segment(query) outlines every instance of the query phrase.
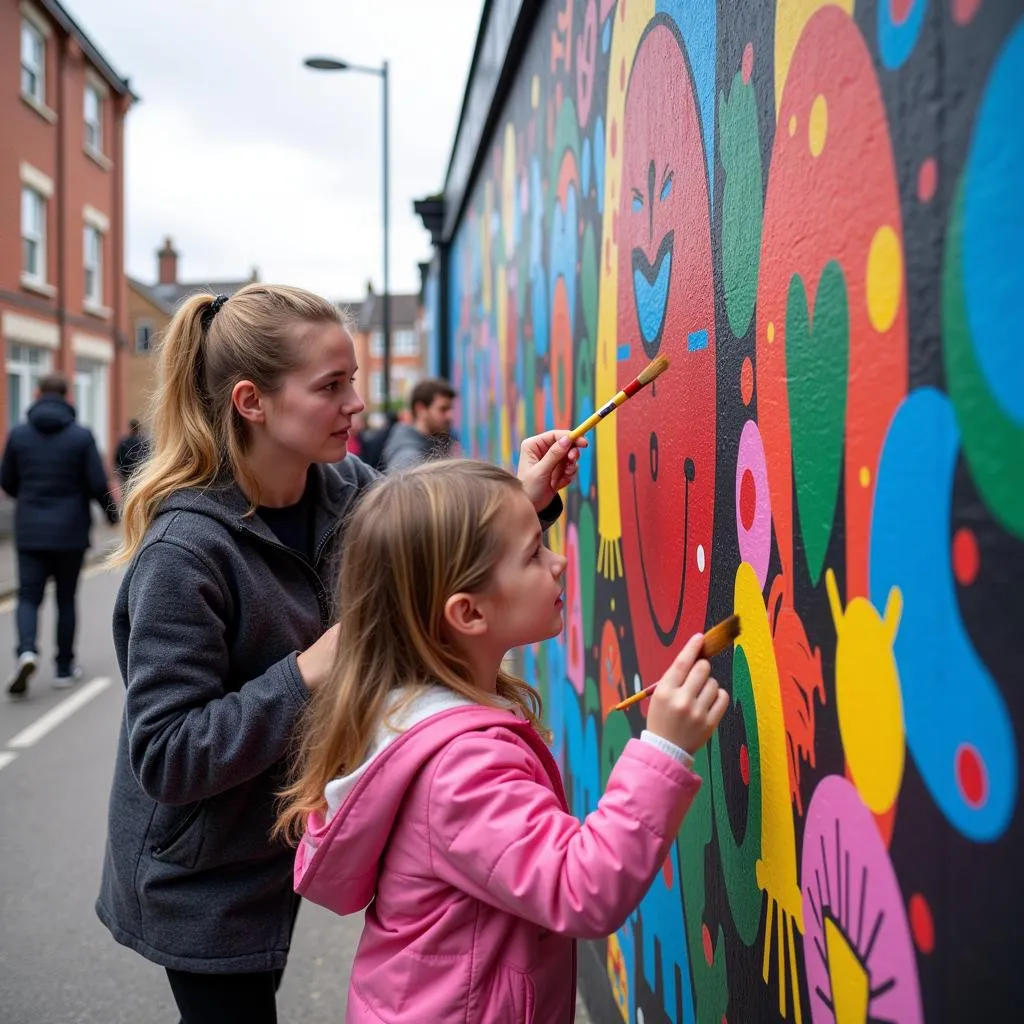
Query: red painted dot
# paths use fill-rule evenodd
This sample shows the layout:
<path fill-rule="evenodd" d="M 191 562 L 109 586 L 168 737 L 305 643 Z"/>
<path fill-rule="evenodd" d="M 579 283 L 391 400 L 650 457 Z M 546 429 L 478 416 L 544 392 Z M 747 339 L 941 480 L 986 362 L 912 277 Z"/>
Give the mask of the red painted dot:
<path fill-rule="evenodd" d="M 918 198 L 923 203 L 929 203 L 934 197 L 937 189 L 938 177 L 937 160 L 933 157 L 928 157 L 921 163 L 918 174 Z"/>
<path fill-rule="evenodd" d="M 958 749 L 955 756 L 956 777 L 964 799 L 974 809 L 980 808 L 987 801 L 987 775 L 984 763 L 977 749 L 970 744 L 964 743 Z"/>
<path fill-rule="evenodd" d="M 752 42 L 748 42 L 744 48 L 741 65 L 742 80 L 745 85 L 749 84 L 752 74 L 754 59 L 754 54 Z"/>
<path fill-rule="evenodd" d="M 752 399 L 754 385 L 752 363 L 749 357 L 745 357 L 741 367 L 740 383 L 741 391 L 741 395 L 744 405 L 749 405 Z"/>
<path fill-rule="evenodd" d="M 613 159 L 616 155 L 617 151 L 617 122 L 613 121 L 611 126 L 610 139 L 610 152 Z"/>
<path fill-rule="evenodd" d="M 934 925 L 931 910 L 925 898 L 920 893 L 915 893 L 910 898 L 908 908 L 911 930 L 916 945 L 922 954 L 931 954 L 934 949 L 935 938 Z"/>
<path fill-rule="evenodd" d="M 953 536 L 952 555 L 954 573 L 958 582 L 963 586 L 970 586 L 977 577 L 980 566 L 980 557 L 976 538 L 973 532 L 967 527 L 960 527 Z"/>
<path fill-rule="evenodd" d="M 982 0 L 953 0 L 952 7 L 952 12 L 954 20 L 958 25 L 964 25 L 970 22 L 980 7 Z"/>
<path fill-rule="evenodd" d="M 704 954 L 706 962 L 710 968 L 713 964 L 714 956 L 711 937 L 709 929 L 706 923 L 702 923 L 702 941 Z"/>
<path fill-rule="evenodd" d="M 890 13 L 893 22 L 897 25 L 903 24 L 907 19 L 914 4 L 915 0 L 889 0 Z"/>
<path fill-rule="evenodd" d="M 744 785 L 749 786 L 750 776 L 749 754 L 747 746 L 744 743 L 740 748 L 739 754 L 740 770 L 740 774 Z"/>
<path fill-rule="evenodd" d="M 740 495 L 740 510 L 741 522 L 745 530 L 749 531 L 753 525 L 756 506 L 756 487 L 752 473 L 749 469 L 745 469 L 741 478 Z"/>
<path fill-rule="evenodd" d="M 671 889 L 673 885 L 674 875 L 671 854 L 664 859 L 662 870 L 662 874 L 665 885 L 667 889 Z"/>

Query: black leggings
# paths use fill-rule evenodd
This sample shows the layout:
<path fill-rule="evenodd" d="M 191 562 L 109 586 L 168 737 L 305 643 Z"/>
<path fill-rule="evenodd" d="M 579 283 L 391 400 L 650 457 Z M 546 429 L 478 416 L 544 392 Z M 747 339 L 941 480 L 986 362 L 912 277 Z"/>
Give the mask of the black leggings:
<path fill-rule="evenodd" d="M 241 974 L 201 974 L 167 969 L 166 970 L 174 998 L 181 1016 L 181 1024 L 277 1024 L 276 993 L 281 981 L 283 970 Z"/>

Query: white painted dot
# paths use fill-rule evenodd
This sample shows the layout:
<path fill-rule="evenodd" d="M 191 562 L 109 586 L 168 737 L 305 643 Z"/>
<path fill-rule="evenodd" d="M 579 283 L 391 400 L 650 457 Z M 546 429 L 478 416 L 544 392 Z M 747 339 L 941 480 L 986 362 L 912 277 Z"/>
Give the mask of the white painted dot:
<path fill-rule="evenodd" d="M 638 1007 L 636 1011 L 636 1024 L 645 1024 L 645 1017 L 642 1008 Z"/>
<path fill-rule="evenodd" d="M 639 691 L 643 688 L 640 677 L 638 673 L 635 673 L 633 681 L 634 693 L 641 692 Z"/>
<path fill-rule="evenodd" d="M 705 569 L 705 551 L 703 545 L 698 545 L 696 552 L 696 559 L 699 572 L 703 573 Z"/>

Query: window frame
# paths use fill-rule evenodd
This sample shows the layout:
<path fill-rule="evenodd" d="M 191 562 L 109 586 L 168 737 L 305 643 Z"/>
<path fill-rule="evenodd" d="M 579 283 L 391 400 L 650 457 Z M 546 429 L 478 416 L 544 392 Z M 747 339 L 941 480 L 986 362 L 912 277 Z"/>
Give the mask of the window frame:
<path fill-rule="evenodd" d="M 104 233 L 97 225 L 86 222 L 83 229 L 83 290 L 85 304 L 97 307 L 103 306 L 103 245 Z M 93 237 L 95 241 L 95 266 L 90 266 L 90 241 Z M 90 271 L 93 275 L 93 290 L 90 292 Z"/>
<path fill-rule="evenodd" d="M 21 28 L 19 45 L 20 57 L 20 91 L 24 98 L 40 106 L 44 106 L 46 101 L 46 35 L 34 21 L 23 14 L 21 18 Z M 37 48 L 39 52 L 30 54 L 32 60 L 38 60 L 38 67 L 31 67 L 26 62 L 26 49 L 25 45 L 27 36 L 32 38 L 33 49 Z M 26 88 L 26 74 L 34 77 L 36 89 Z"/>
<path fill-rule="evenodd" d="M 48 197 L 30 185 L 21 183 L 21 233 L 22 251 L 21 260 L 22 264 L 21 271 L 23 278 L 38 284 L 45 284 L 47 280 L 47 205 Z M 32 236 L 26 233 L 26 200 L 30 197 L 37 202 L 38 224 L 31 226 L 36 235 Z M 27 252 L 27 244 L 35 244 L 38 267 L 38 271 L 33 271 L 28 267 Z"/>

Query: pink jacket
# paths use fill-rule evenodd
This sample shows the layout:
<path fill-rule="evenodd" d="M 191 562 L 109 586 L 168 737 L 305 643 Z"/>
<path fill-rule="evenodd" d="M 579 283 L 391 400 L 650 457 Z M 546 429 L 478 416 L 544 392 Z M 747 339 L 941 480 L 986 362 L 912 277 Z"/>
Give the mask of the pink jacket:
<path fill-rule="evenodd" d="M 582 823 L 569 813 L 556 762 L 533 728 L 514 714 L 473 704 L 435 712 L 402 733 L 360 768 L 338 811 L 326 824 L 322 815 L 312 815 L 295 862 L 295 891 L 343 915 L 366 909 L 364 929 L 352 969 L 345 1021 L 510 1024 L 574 1020 L 576 962 L 574 937 L 600 938 L 616 930 L 637 906 L 666 857 L 701 779 L 651 745 L 631 739 L 613 770 L 598 808 Z"/>

